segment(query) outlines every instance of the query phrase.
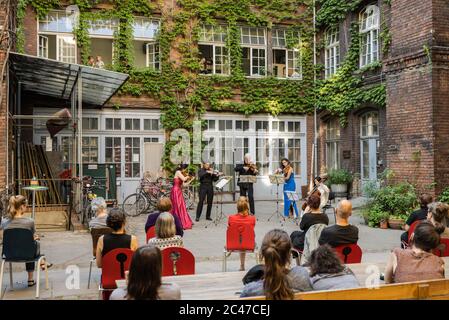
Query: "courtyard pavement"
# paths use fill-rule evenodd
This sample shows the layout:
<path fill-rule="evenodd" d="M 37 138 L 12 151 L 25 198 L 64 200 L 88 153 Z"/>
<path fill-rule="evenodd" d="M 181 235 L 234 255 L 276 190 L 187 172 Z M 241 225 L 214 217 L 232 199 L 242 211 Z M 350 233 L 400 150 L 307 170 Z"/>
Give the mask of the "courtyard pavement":
<path fill-rule="evenodd" d="M 92 272 L 92 280 L 90 289 L 87 289 L 87 281 L 92 249 L 90 234 L 84 231 L 47 232 L 39 233 L 41 237 L 41 250 L 54 265 L 49 271 L 50 287 L 49 291 L 44 289 L 44 277 L 41 281 L 41 299 L 96 299 L 98 295 L 98 284 L 100 277 L 100 270 L 94 265 Z M 184 232 L 184 246 L 192 252 L 196 259 L 196 273 L 206 273 L 221 272 L 225 239 L 227 217 L 223 218 L 217 225 L 205 220 L 205 210 L 204 208 L 202 219 L 194 225 L 192 229 Z M 359 227 L 359 244 L 363 251 L 362 262 L 385 263 L 390 250 L 400 244 L 399 238 L 402 231 L 398 230 L 371 228 L 365 225 L 358 209 L 363 202 L 363 198 L 353 199 L 353 204 L 355 208 L 351 223 Z M 299 229 L 293 220 L 289 219 L 285 221 L 276 215 L 276 202 L 266 201 L 256 201 L 256 240 L 259 248 L 263 237 L 269 230 L 280 227 L 289 233 Z M 6 299 L 33 299 L 35 288 L 26 288 L 26 275 L 23 264 L 14 264 L 13 268 L 14 272 L 14 291 L 9 286 L 9 272 L 7 268 L 4 277 L 1 298 Z M 145 243 L 145 237 L 144 226 L 147 216 L 142 215 L 134 218 L 128 218 L 128 232 L 136 235 L 140 245 Z M 239 267 L 239 259 L 238 254 L 233 254 L 228 259 L 228 271 L 237 271 Z M 235 213 L 235 204 L 223 204 L 223 212 L 225 216 Z M 246 270 L 255 264 L 255 258 L 252 254 L 247 256 L 246 263 Z M 79 289 L 77 283 L 73 284 L 71 275 L 76 275 L 73 270 L 79 270 Z M 333 215 L 329 209 L 328 214 L 331 224 L 335 223 Z M 212 212 L 213 219 L 217 213 L 215 205 Z M 280 204 L 280 212 L 284 208 Z M 192 209 L 191 216 L 195 215 Z"/>

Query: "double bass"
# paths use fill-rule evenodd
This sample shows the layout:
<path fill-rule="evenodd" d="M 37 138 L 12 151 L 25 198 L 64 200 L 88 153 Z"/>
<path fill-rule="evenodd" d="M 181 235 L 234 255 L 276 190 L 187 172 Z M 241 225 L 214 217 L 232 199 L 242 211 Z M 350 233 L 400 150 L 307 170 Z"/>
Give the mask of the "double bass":
<path fill-rule="evenodd" d="M 318 185 L 315 184 L 314 187 L 308 195 L 304 202 L 302 206 L 302 210 L 304 211 L 307 207 L 307 203 L 309 198 L 313 195 L 317 195 L 317 196 L 321 197 L 321 194 L 319 190 L 318 189 Z"/>

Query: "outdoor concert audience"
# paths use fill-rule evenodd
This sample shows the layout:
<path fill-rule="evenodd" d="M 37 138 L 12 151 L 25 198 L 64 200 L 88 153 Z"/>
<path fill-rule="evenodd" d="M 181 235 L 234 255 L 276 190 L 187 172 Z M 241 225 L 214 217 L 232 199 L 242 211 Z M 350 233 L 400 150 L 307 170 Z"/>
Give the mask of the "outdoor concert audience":
<path fill-rule="evenodd" d="M 267 299 L 273 300 L 292 299 L 294 291 L 308 291 L 312 290 L 309 280 L 308 272 L 305 268 L 297 266 L 290 269 L 291 249 L 291 243 L 288 234 L 284 231 L 279 229 L 275 229 L 268 232 L 263 239 L 261 249 L 261 254 L 264 260 L 265 264 L 256 266 L 249 270 L 244 279 L 245 285 L 240 297 L 259 296 L 265 295 Z"/>
<path fill-rule="evenodd" d="M 435 202 L 428 205 L 428 213 L 427 218 L 435 227 L 436 231 L 440 234 L 440 238 L 449 239 L 449 228 L 445 225 L 446 221 L 446 217 L 448 216 L 449 212 L 449 205 L 441 202 Z"/>
<path fill-rule="evenodd" d="M 440 244 L 440 237 L 435 227 L 430 222 L 421 222 L 416 228 L 410 240 L 411 249 L 394 249 L 390 255 L 385 272 L 385 283 L 398 283 L 445 278 L 444 267 L 444 260 L 431 252 Z"/>
<path fill-rule="evenodd" d="M 107 227 L 106 223 L 107 215 L 108 217 L 107 210 L 107 205 L 105 199 L 102 197 L 98 197 L 93 199 L 92 198 L 91 207 L 92 211 L 95 213 L 95 217 L 89 222 L 89 227 L 90 229 L 95 228 L 102 228 Z"/>
<path fill-rule="evenodd" d="M 327 215 L 322 213 L 320 209 L 321 198 L 317 195 L 313 194 L 307 199 L 307 204 L 311 211 L 304 214 L 302 218 L 299 226 L 301 230 L 292 232 L 290 236 L 293 247 L 301 251 L 304 249 L 304 241 L 306 233 L 310 227 L 316 224 L 322 224 L 329 225 L 329 219 Z"/>
<path fill-rule="evenodd" d="M 328 244 L 332 247 L 335 247 L 340 245 L 357 243 L 358 239 L 358 228 L 354 226 L 349 224 L 349 218 L 352 214 L 352 205 L 350 201 L 346 200 L 340 201 L 336 210 L 336 220 L 337 220 L 335 225 L 329 226 L 322 230 L 319 240 L 319 245 Z"/>
<path fill-rule="evenodd" d="M 413 222 L 417 221 L 426 220 L 427 218 L 428 208 L 428 204 L 430 204 L 433 200 L 431 195 L 424 193 L 419 196 L 420 209 L 415 211 L 411 213 L 403 227 L 406 232 L 402 233 L 401 236 L 401 245 L 404 249 L 404 243 L 405 245 L 408 241 L 408 231 Z"/>
<path fill-rule="evenodd" d="M 240 196 L 237 202 L 237 209 L 238 213 L 234 215 L 229 216 L 228 221 L 228 227 L 235 224 L 248 224 L 254 229 L 256 222 L 255 216 L 249 214 L 249 204 L 246 197 Z M 240 256 L 240 271 L 245 270 L 245 259 L 246 253 L 241 251 Z"/>
<path fill-rule="evenodd" d="M 305 265 L 309 270 L 310 280 L 313 290 L 327 290 L 344 289 L 355 288 L 360 286 L 353 272 L 349 268 L 342 264 L 334 250 L 328 245 L 320 245 L 317 249 L 313 250 L 307 264 Z"/>
<path fill-rule="evenodd" d="M 130 235 L 126 234 L 125 228 L 126 224 L 126 217 L 122 210 L 118 208 L 112 208 L 110 212 L 107 217 L 106 222 L 107 227 L 112 228 L 112 233 L 103 235 L 99 238 L 97 246 L 96 259 L 97 266 L 100 268 L 102 267 L 102 257 L 112 250 L 119 248 L 128 248 L 134 251 L 138 248 L 138 244 L 137 239 L 134 235 Z"/>
<path fill-rule="evenodd" d="M 162 283 L 162 259 L 160 249 L 152 245 L 146 245 L 137 249 L 133 255 L 130 265 L 129 271 L 126 275 L 127 281 L 127 288 L 116 288 L 110 296 L 110 300 L 181 300 L 181 293 L 179 287 L 174 283 Z"/>
<path fill-rule="evenodd" d="M 148 240 L 148 244 L 154 245 L 161 249 L 172 247 L 183 247 L 183 241 L 182 237 L 176 234 L 176 228 L 174 218 L 174 216 L 168 212 L 164 212 L 159 215 L 156 221 L 155 227 L 156 237 L 152 238 Z"/>
<path fill-rule="evenodd" d="M 35 257 L 38 257 L 40 254 L 40 244 L 38 240 L 40 240 L 39 236 L 35 232 L 35 224 L 33 219 L 25 216 L 25 212 L 27 208 L 27 198 L 22 195 L 10 196 L 8 210 L 9 218 L 4 220 L 2 224 L 4 230 L 19 229 L 25 229 L 31 231 L 34 239 L 35 249 Z M 28 282 L 27 280 L 28 287 L 34 286 L 36 284 L 33 278 L 34 274 L 35 264 L 34 262 L 29 262 L 25 264 L 26 266 L 26 270 L 28 274 Z M 47 269 L 53 265 L 51 264 L 47 264 Z M 44 264 L 40 266 L 43 270 L 45 266 Z"/>
<path fill-rule="evenodd" d="M 162 197 L 158 200 L 157 207 L 157 211 L 154 212 L 149 215 L 148 216 L 147 221 L 145 225 L 145 232 L 147 232 L 149 228 L 150 228 L 155 225 L 158 218 L 161 213 L 166 212 L 170 213 L 170 212 L 172 208 L 172 204 L 170 198 L 166 197 Z M 176 234 L 182 237 L 184 233 L 183 230 L 181 222 L 178 216 L 177 215 L 173 215 L 176 228 Z"/>

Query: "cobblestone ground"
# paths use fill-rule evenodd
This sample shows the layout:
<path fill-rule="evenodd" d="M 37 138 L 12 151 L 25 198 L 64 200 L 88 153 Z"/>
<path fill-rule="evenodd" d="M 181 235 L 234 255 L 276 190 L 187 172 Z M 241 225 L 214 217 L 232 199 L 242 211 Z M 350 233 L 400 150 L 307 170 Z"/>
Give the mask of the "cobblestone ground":
<path fill-rule="evenodd" d="M 80 231 L 76 232 L 48 232 L 42 233 L 41 250 L 54 265 L 49 271 L 50 285 L 50 290 L 44 290 L 44 281 L 41 282 L 41 299 L 96 299 L 98 295 L 99 270 L 94 266 L 92 272 L 92 280 L 90 289 L 87 289 L 87 283 L 91 253 L 91 238 L 89 233 Z M 205 220 L 205 211 L 201 220 L 194 225 L 192 229 L 185 232 L 184 239 L 184 244 L 196 257 L 196 273 L 205 273 L 218 272 L 222 271 L 223 251 L 225 240 L 227 215 L 235 213 L 235 205 L 226 204 L 222 206 L 225 217 L 215 224 Z M 401 231 L 389 229 L 385 230 L 370 228 L 365 225 L 357 210 L 355 210 L 351 222 L 359 227 L 360 235 L 359 245 L 363 248 L 363 262 L 385 263 L 389 250 L 399 245 L 399 239 Z M 298 228 L 294 221 L 290 219 L 284 221 L 276 213 L 276 202 L 260 201 L 256 203 L 257 222 L 256 227 L 256 240 L 259 246 L 264 235 L 273 228 L 281 228 L 290 233 Z M 2 299 L 33 299 L 35 288 L 26 288 L 26 275 L 23 265 L 18 264 L 13 266 L 14 274 L 14 291 L 9 287 L 9 275 L 5 273 L 2 288 Z M 140 244 L 145 244 L 144 226 L 147 216 L 143 215 L 128 219 L 128 232 L 136 235 Z M 72 288 L 66 270 L 73 270 L 74 266 L 79 270 L 80 283 L 79 288 Z M 228 258 L 228 271 L 237 271 L 239 267 L 238 255 L 235 254 Z M 248 255 L 246 262 L 246 270 L 256 263 L 253 255 Z M 334 223 L 333 214 L 329 211 L 330 223 Z M 360 200 L 354 200 L 354 206 L 360 205 Z M 211 217 L 217 214 L 215 206 Z M 190 215 L 194 217 L 193 210 Z"/>

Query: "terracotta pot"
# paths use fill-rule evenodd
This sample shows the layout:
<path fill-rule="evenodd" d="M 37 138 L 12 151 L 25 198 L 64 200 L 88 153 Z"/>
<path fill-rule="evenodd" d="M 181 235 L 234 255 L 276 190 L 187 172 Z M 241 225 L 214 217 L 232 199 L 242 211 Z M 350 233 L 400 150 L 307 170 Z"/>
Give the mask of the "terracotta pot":
<path fill-rule="evenodd" d="M 388 229 L 388 221 L 386 220 L 381 220 L 380 223 L 380 228 L 383 229 Z"/>
<path fill-rule="evenodd" d="M 396 229 L 401 230 L 403 225 L 405 224 L 405 220 L 403 219 L 392 218 L 388 219 L 388 224 L 391 229 Z"/>

